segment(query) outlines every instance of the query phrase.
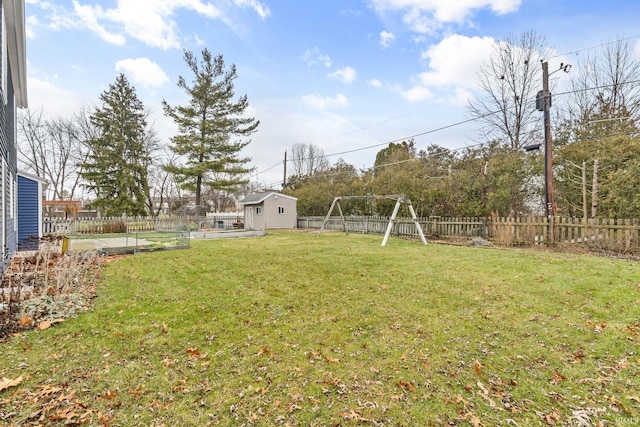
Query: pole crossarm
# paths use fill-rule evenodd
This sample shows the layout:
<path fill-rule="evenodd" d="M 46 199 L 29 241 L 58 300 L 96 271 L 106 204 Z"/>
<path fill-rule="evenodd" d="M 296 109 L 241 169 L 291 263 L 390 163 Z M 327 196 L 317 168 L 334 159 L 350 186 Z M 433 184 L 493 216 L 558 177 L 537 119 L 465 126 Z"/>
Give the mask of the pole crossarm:
<path fill-rule="evenodd" d="M 337 206 L 341 221 L 343 230 L 347 236 L 346 222 L 340 204 L 340 200 L 394 200 L 397 201 L 390 219 L 381 246 L 385 246 L 395 223 L 404 223 L 408 221 L 404 219 L 397 219 L 397 215 L 402 204 L 407 204 L 411 215 L 411 220 L 414 224 L 423 244 L 427 246 L 427 242 L 412 205 L 411 201 L 404 195 L 381 195 L 359 196 L 336 196 L 334 199 L 317 235 L 319 237 L 328 222 L 335 207 Z"/>

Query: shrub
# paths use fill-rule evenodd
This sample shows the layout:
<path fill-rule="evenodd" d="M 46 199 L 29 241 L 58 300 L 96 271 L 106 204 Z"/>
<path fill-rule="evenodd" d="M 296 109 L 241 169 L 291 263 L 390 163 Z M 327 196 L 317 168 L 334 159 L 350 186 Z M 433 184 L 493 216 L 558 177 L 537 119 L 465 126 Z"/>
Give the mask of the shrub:
<path fill-rule="evenodd" d="M 123 221 L 112 221 L 110 222 L 106 222 L 103 226 L 103 233 L 126 233 L 127 231 L 127 226 L 125 222 Z"/>

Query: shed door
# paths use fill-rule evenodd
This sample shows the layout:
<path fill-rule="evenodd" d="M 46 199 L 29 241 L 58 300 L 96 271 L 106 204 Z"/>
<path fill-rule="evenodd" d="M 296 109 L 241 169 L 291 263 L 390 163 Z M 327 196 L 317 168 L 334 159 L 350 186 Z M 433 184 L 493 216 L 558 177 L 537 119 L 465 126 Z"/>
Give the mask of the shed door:
<path fill-rule="evenodd" d="M 253 216 L 254 212 L 254 207 L 247 207 L 245 210 L 245 228 L 249 230 L 252 230 L 254 226 Z"/>

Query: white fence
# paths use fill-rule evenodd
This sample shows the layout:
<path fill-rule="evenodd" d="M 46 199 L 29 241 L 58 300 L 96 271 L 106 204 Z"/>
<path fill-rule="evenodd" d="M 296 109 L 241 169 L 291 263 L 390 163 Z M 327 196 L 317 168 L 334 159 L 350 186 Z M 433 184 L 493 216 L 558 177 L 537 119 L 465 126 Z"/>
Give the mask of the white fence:
<path fill-rule="evenodd" d="M 225 229 L 244 228 L 243 215 L 235 213 L 229 214 L 223 213 L 221 214 L 208 214 L 204 216 L 184 216 L 153 218 L 148 217 L 130 218 L 113 217 L 105 218 L 85 218 L 75 219 L 53 218 L 47 217 L 43 218 L 43 235 L 99 234 L 106 233 L 122 233 L 154 231 L 190 230 L 213 229 Z"/>

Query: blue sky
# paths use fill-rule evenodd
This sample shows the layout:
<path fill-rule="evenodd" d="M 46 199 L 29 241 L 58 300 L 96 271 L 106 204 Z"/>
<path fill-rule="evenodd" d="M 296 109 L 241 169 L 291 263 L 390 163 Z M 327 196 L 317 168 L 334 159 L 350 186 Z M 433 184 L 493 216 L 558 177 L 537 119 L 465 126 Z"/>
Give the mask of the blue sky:
<path fill-rule="evenodd" d="M 556 61 L 577 65 L 586 55 L 598 53 L 592 48 L 619 38 L 629 38 L 640 58 L 640 2 L 634 0 L 173 0 L 26 0 L 28 79 L 29 105 L 50 117 L 65 116 L 96 103 L 101 92 L 124 72 L 151 113 L 151 122 L 162 141 L 167 142 L 176 131 L 173 123 L 162 115 L 161 100 L 174 105 L 188 102 L 185 94 L 175 85 L 179 76 L 192 79 L 182 58 L 183 48 L 198 53 L 205 47 L 237 66 L 236 95 L 247 94 L 251 113 L 262 124 L 243 154 L 250 157 L 258 172 L 253 179 L 276 189 L 282 180 L 284 152 L 296 143 L 315 144 L 324 150 L 332 164 L 340 158 L 359 168 L 372 166 L 377 152 L 389 142 L 424 133 L 415 139 L 419 149 L 435 144 L 455 149 L 476 143 L 478 136 L 472 123 L 436 132 L 429 132 L 467 119 L 466 103 L 477 93 L 476 72 L 497 42 L 529 30 L 544 36 L 555 54 L 549 61 L 552 70 Z"/>

